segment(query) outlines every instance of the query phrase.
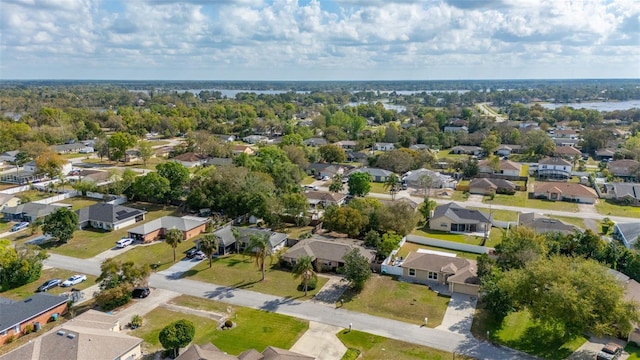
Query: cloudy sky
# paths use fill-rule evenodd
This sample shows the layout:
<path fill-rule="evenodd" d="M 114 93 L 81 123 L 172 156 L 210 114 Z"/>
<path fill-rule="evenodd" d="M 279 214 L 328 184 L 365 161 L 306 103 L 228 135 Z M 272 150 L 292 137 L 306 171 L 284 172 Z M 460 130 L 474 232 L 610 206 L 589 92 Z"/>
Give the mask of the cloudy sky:
<path fill-rule="evenodd" d="M 0 79 L 249 80 L 399 80 L 545 78 L 640 78 L 640 1 L 634 0 L 251 0 L 0 0 Z"/>

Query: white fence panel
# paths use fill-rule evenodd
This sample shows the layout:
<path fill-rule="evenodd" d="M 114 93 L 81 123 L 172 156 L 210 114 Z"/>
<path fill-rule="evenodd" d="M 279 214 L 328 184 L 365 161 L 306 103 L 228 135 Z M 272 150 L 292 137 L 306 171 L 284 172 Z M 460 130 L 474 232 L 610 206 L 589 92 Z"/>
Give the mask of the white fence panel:
<path fill-rule="evenodd" d="M 73 191 L 69 192 L 57 195 L 47 198 L 35 201 L 32 202 L 34 203 L 45 204 L 49 204 L 61 201 L 78 195 L 78 191 Z"/>
<path fill-rule="evenodd" d="M 1 189 L 0 193 L 5 194 L 14 194 L 22 192 L 27 191 L 30 189 L 30 185 L 21 185 L 23 186 L 19 186 L 2 190 Z"/>

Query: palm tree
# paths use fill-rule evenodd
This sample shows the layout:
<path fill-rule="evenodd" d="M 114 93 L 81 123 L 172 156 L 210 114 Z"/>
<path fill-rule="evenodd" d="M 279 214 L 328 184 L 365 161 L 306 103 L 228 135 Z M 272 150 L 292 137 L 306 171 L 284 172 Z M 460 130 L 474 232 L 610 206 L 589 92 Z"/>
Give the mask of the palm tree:
<path fill-rule="evenodd" d="M 337 192 L 335 193 L 342 191 L 344 188 L 344 182 L 343 184 L 344 175 L 341 173 L 336 173 L 333 178 L 331 183 L 328 189 L 332 192 Z"/>
<path fill-rule="evenodd" d="M 175 263 L 176 259 L 176 249 L 178 245 L 182 242 L 183 238 L 183 232 L 178 229 L 171 229 L 165 232 L 165 241 L 167 244 L 173 248 L 173 260 Z"/>
<path fill-rule="evenodd" d="M 307 296 L 308 284 L 311 279 L 317 279 L 317 275 L 315 271 L 314 272 L 313 260 L 311 256 L 303 256 L 298 260 L 293 269 L 293 274 L 294 278 L 300 277 L 304 286 L 305 297 Z"/>
<path fill-rule="evenodd" d="M 200 242 L 200 250 L 208 257 L 209 261 L 209 268 L 213 267 L 212 266 L 212 259 L 213 255 L 217 253 L 219 249 L 219 245 L 218 240 L 216 236 L 212 234 L 207 234 L 203 236 Z"/>
<path fill-rule="evenodd" d="M 397 194 L 400 182 L 400 181 L 399 177 L 395 174 L 390 174 L 392 175 L 388 176 L 384 184 L 384 188 L 388 190 L 393 200 L 395 199 L 395 195 Z"/>
<path fill-rule="evenodd" d="M 237 254 L 239 251 L 239 246 L 240 236 L 239 231 L 237 228 L 233 227 L 231 227 L 231 231 L 233 236 L 235 240 L 236 252 Z"/>
<path fill-rule="evenodd" d="M 265 280 L 265 264 L 267 256 L 271 257 L 272 253 L 270 247 L 270 233 L 266 233 L 263 235 L 254 235 L 249 238 L 249 242 L 245 250 L 245 254 L 248 253 L 252 256 L 254 256 L 256 265 L 260 270 L 262 274 L 261 282 Z"/>

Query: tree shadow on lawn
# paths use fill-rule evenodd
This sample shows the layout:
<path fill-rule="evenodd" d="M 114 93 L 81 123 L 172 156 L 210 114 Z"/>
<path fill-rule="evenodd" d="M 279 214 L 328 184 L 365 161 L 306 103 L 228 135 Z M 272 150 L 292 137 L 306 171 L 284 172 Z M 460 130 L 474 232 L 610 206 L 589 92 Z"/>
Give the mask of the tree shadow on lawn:
<path fill-rule="evenodd" d="M 237 265 L 239 264 L 248 263 L 251 261 L 247 258 L 240 259 L 236 258 L 232 258 L 234 259 L 229 259 L 227 264 L 225 265 L 228 267 L 232 267 Z"/>
<path fill-rule="evenodd" d="M 537 323 L 533 323 L 518 339 L 509 340 L 504 342 L 504 345 L 517 349 L 524 352 L 548 359 L 562 359 L 566 358 L 572 354 L 572 350 L 561 347 L 570 339 L 562 336 L 561 332 L 549 328 Z"/>

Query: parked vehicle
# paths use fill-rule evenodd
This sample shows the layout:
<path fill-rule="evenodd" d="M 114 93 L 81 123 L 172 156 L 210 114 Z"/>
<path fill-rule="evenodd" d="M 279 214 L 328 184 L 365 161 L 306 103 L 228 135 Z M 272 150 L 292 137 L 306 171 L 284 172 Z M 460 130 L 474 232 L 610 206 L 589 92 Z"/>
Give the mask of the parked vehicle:
<path fill-rule="evenodd" d="M 87 280 L 87 279 L 86 275 L 81 274 L 77 274 L 72 276 L 63 282 L 62 282 L 61 286 L 63 287 L 67 287 L 75 285 L 83 282 Z"/>
<path fill-rule="evenodd" d="M 201 251 L 197 251 L 194 256 L 197 260 L 202 260 L 206 259 L 206 255 L 205 253 Z"/>
<path fill-rule="evenodd" d="M 623 347 L 615 343 L 611 342 L 606 344 L 597 355 L 596 360 L 615 360 L 619 358 L 622 353 Z"/>
<path fill-rule="evenodd" d="M 22 230 L 28 227 L 29 226 L 29 222 L 20 222 L 22 223 L 15 224 L 11 229 L 12 232 L 14 232 Z"/>
<path fill-rule="evenodd" d="M 45 292 L 51 289 L 60 285 L 61 281 L 61 279 L 57 278 L 53 279 L 52 279 L 45 282 L 40 286 L 36 289 L 36 292 Z"/>
<path fill-rule="evenodd" d="M 198 251 L 199 250 L 195 247 L 193 247 L 186 251 L 186 257 L 190 259 L 194 257 Z"/>
<path fill-rule="evenodd" d="M 146 298 L 150 293 L 150 289 L 147 287 L 138 287 L 140 288 L 135 288 L 132 292 L 132 297 L 135 298 Z"/>
<path fill-rule="evenodd" d="M 117 243 L 116 243 L 118 248 L 124 248 L 132 244 L 133 243 L 133 239 L 129 238 L 124 238 L 122 239 L 117 241 Z"/>

